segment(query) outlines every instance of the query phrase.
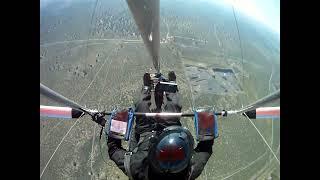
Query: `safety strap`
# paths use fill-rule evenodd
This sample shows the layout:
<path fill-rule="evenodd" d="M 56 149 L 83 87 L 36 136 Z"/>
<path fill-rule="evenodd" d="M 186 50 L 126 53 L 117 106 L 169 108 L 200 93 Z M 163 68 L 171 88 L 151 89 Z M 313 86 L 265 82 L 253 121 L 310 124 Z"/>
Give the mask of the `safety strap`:
<path fill-rule="evenodd" d="M 191 168 L 188 174 L 188 180 L 191 180 L 191 177 L 194 171 L 194 166 L 191 166 Z"/>
<path fill-rule="evenodd" d="M 135 153 L 138 151 L 138 148 L 140 144 L 144 141 L 145 137 L 140 137 L 139 141 L 135 147 L 132 152 Z"/>
<path fill-rule="evenodd" d="M 137 152 L 139 147 L 147 138 L 150 134 L 152 135 L 153 133 L 153 136 L 156 132 L 154 131 L 152 132 L 147 132 L 140 134 L 140 137 L 138 142 L 136 146 L 135 147 L 132 152 L 126 152 L 124 158 L 124 165 L 126 173 L 130 180 L 134 179 L 133 178 L 131 172 L 130 165 L 130 161 L 132 154 Z"/>
<path fill-rule="evenodd" d="M 130 161 L 132 153 L 133 152 L 126 152 L 124 156 L 124 166 L 126 173 L 130 180 L 134 180 L 133 179 L 130 168 Z"/>
<path fill-rule="evenodd" d="M 130 165 L 130 161 L 132 154 L 137 152 L 139 145 L 144 141 L 145 137 L 140 137 L 138 144 L 136 146 L 132 152 L 126 152 L 124 158 L 124 164 L 125 170 L 127 174 L 127 175 L 129 178 L 131 180 L 133 179 L 131 172 Z"/>

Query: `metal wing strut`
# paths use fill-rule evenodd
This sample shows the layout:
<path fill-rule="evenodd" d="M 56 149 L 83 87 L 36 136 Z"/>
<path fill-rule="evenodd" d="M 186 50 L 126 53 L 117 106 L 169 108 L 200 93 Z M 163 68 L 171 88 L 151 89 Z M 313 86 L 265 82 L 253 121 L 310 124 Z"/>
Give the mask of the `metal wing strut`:
<path fill-rule="evenodd" d="M 63 104 L 67 106 L 75 109 L 90 115 L 92 116 L 98 111 L 94 111 L 84 107 L 71 100 L 56 92 L 51 89 L 40 83 L 40 93 L 49 98 L 55 101 Z"/>
<path fill-rule="evenodd" d="M 132 14 L 134 18 L 140 32 L 141 36 L 148 51 L 152 58 L 153 64 L 158 73 L 160 73 L 159 50 L 160 43 L 159 34 L 159 0 L 127 0 L 127 3 Z"/>
<path fill-rule="evenodd" d="M 228 111 L 228 114 L 237 114 L 244 113 L 251 110 L 255 109 L 264 105 L 272 102 L 278 99 L 280 99 L 280 89 L 271 94 L 262 98 L 251 104 L 249 104 L 249 105 L 238 110 L 232 111 Z"/>

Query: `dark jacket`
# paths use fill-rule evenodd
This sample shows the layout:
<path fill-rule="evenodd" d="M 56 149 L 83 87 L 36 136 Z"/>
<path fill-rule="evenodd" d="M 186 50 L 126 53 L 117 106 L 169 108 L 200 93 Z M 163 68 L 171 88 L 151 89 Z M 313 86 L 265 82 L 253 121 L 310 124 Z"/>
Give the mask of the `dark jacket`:
<path fill-rule="evenodd" d="M 133 151 L 130 162 L 130 169 L 133 179 L 137 180 L 158 179 L 166 179 L 164 180 L 173 179 L 177 180 L 182 179 L 194 179 L 198 177 L 201 173 L 205 166 L 212 153 L 212 148 L 214 141 L 212 140 L 199 142 L 194 150 L 189 167 L 184 171 L 178 174 L 166 176 L 167 175 L 154 174 L 151 169 L 149 169 L 148 157 L 148 153 L 150 145 L 150 141 L 151 133 L 143 133 L 139 138 L 138 142 L 134 148 L 131 147 L 131 151 Z M 121 140 L 116 139 L 109 137 L 108 140 L 108 151 L 110 159 L 114 161 L 119 168 L 127 175 L 128 175 L 125 169 L 124 164 L 124 156 L 127 151 L 121 146 Z"/>
<path fill-rule="evenodd" d="M 177 125 L 181 126 L 179 119 L 167 119 L 164 121 L 157 121 L 151 118 L 141 117 L 136 118 L 135 124 L 129 144 L 129 151 L 126 151 L 121 145 L 121 140 L 116 139 L 109 137 L 107 142 L 108 146 L 108 151 L 110 159 L 114 161 L 119 168 L 127 175 L 128 175 L 124 167 L 125 153 L 132 152 L 130 160 L 130 171 L 134 180 L 148 180 L 161 179 L 167 180 L 172 179 L 176 180 L 183 179 L 195 179 L 200 175 L 212 153 L 212 148 L 214 140 L 199 142 L 194 150 L 189 166 L 183 171 L 177 174 L 173 175 L 172 174 L 168 175 L 154 174 L 152 170 L 149 168 L 148 157 L 149 148 L 151 145 L 150 137 L 153 135 L 157 135 L 164 128 L 173 125 Z M 182 107 L 179 102 L 179 93 L 167 93 L 167 101 L 164 108 L 166 112 L 181 112 Z M 150 112 L 151 98 L 150 93 L 146 91 L 142 91 L 141 96 L 136 106 L 136 112 Z"/>

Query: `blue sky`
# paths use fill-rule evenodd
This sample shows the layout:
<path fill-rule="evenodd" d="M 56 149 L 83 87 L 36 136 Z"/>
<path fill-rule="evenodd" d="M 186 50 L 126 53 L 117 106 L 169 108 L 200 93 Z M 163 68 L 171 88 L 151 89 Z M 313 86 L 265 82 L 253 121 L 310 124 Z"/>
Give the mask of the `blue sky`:
<path fill-rule="evenodd" d="M 228 4 L 232 4 L 237 11 L 240 11 L 245 14 L 255 19 L 269 27 L 270 29 L 279 34 L 280 34 L 280 0 L 223 0 Z M 209 1 L 213 1 L 215 0 L 211 0 Z"/>

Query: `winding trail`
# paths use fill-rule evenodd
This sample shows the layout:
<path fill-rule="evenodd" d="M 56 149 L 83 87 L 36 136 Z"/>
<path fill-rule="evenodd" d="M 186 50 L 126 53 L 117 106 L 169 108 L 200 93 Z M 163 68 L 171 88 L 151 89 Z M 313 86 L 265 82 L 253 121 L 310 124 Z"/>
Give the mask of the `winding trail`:
<path fill-rule="evenodd" d="M 180 36 L 171 36 L 173 37 L 185 39 L 187 39 L 200 42 L 206 42 L 206 41 L 198 39 L 188 37 Z"/>
<path fill-rule="evenodd" d="M 216 25 L 214 25 L 214 31 L 215 29 L 214 33 L 215 31 L 215 36 L 218 41 L 219 45 L 219 47 L 221 47 L 221 43 L 219 38 L 218 38 Z"/>
<path fill-rule="evenodd" d="M 95 152 L 94 151 L 95 137 L 97 124 L 95 123 L 93 127 L 93 135 L 92 146 L 90 156 L 89 154 L 90 158 L 89 157 L 90 161 L 90 165 L 91 173 L 90 172 L 91 176 L 91 180 L 92 180 L 92 179 L 94 176 L 93 171 L 94 173 L 93 166 L 93 161 Z"/>
<path fill-rule="evenodd" d="M 272 66 L 272 70 L 269 80 L 269 95 L 271 91 L 271 82 L 274 71 L 274 66 L 270 65 Z"/>
<path fill-rule="evenodd" d="M 166 24 L 167 30 L 166 38 L 169 38 L 170 32 L 169 26 L 166 20 L 164 20 L 162 21 Z"/>

